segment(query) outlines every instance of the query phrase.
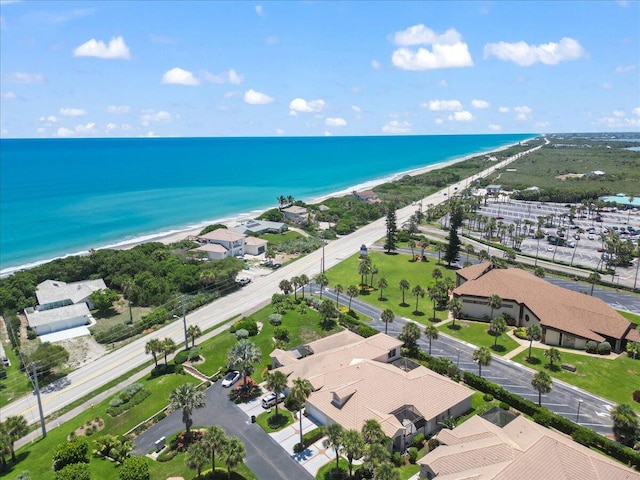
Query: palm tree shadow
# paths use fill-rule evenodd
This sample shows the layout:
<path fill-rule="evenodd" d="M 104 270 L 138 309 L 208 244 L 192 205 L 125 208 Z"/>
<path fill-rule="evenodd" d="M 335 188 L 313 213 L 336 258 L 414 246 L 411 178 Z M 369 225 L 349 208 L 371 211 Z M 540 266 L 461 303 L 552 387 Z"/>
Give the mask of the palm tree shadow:
<path fill-rule="evenodd" d="M 526 360 L 526 362 L 532 365 L 538 365 L 542 362 L 541 361 L 539 358 L 535 357 L 527 357 Z"/>
<path fill-rule="evenodd" d="M 502 353 L 506 352 L 506 347 L 498 344 L 491 347 L 492 350 L 498 353 Z"/>
<path fill-rule="evenodd" d="M 455 324 L 455 325 L 452 324 L 447 326 L 448 329 L 451 330 L 457 331 L 461 329 L 461 326 L 459 324 Z"/>
<path fill-rule="evenodd" d="M 419 316 L 424 316 L 425 314 L 424 312 L 416 310 L 415 309 L 412 313 L 413 315 L 417 316 L 421 317 Z"/>

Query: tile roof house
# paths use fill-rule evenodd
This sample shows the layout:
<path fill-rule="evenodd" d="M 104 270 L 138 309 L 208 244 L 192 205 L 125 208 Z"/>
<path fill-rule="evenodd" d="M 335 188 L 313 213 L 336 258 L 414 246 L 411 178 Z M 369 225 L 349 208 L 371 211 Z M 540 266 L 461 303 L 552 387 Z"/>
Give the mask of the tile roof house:
<path fill-rule="evenodd" d="M 251 219 L 251 220 L 240 222 L 234 227 L 230 228 L 229 230 L 246 235 L 253 234 L 259 235 L 265 233 L 282 233 L 288 230 L 288 226 L 286 223 Z"/>
<path fill-rule="evenodd" d="M 380 203 L 381 201 L 377 194 L 372 190 L 366 190 L 362 191 L 353 191 L 352 194 L 354 197 L 360 201 L 370 203 Z"/>
<path fill-rule="evenodd" d="M 386 435 L 393 439 L 393 448 L 403 451 L 416 433 L 430 434 L 439 428 L 438 423 L 448 416 L 459 416 L 470 409 L 473 391 L 422 366 L 407 371 L 391 363 L 400 359 L 401 341 L 381 333 L 365 339 L 350 332 L 342 332 L 288 352 L 276 349 L 271 355 L 273 366 L 287 375 L 289 383 L 298 377 L 310 380 L 313 390 L 307 401 L 306 412 L 324 425 L 338 423 L 346 429 L 360 429 L 367 420 L 376 419 L 381 425 Z"/>
<path fill-rule="evenodd" d="M 494 317 L 504 313 L 515 320 L 516 325 L 525 327 L 535 323 L 540 325 L 543 333 L 543 343 L 585 350 L 587 341 L 603 342 L 608 341 L 614 351 L 619 352 L 625 347 L 627 341 L 638 336 L 634 325 L 600 299 L 554 285 L 521 269 L 515 268 L 502 269 L 496 268 L 490 263 L 483 263 L 461 269 L 456 272 L 458 287 L 453 291 L 453 295 L 461 300 L 463 306 L 462 317 L 483 319 L 491 314 L 491 309 L 488 305 L 488 298 L 492 295 L 499 295 L 502 300 L 502 308 L 493 310 Z"/>
<path fill-rule="evenodd" d="M 218 260 L 233 256 L 243 256 L 245 253 L 251 255 L 258 255 L 265 252 L 268 241 L 254 237 L 248 237 L 243 233 L 224 228 L 220 228 L 197 237 L 198 241 L 203 244 L 191 251 L 205 252 L 211 260 Z"/>
<path fill-rule="evenodd" d="M 296 223 L 303 224 L 309 222 L 309 214 L 307 208 L 300 206 L 294 205 L 289 207 L 281 209 L 281 213 L 282 212 L 286 218 Z"/>
<path fill-rule="evenodd" d="M 501 428 L 479 416 L 474 416 L 452 430 L 444 429 L 437 434 L 440 445 L 418 461 L 421 479 L 455 480 L 464 479 L 487 480 L 522 480 L 539 479 L 572 480 L 639 480 L 640 476 L 637 472 L 562 435 L 535 423 L 519 415 Z"/>

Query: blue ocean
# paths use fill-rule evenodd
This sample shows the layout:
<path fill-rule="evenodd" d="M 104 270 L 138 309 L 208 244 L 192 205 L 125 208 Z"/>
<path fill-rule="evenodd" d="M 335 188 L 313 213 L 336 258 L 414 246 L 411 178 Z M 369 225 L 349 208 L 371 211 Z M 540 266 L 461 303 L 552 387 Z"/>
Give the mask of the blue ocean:
<path fill-rule="evenodd" d="M 257 212 L 277 206 L 277 197 L 282 195 L 308 201 L 326 195 L 363 187 L 411 170 L 470 155 L 488 151 L 534 137 L 530 134 L 497 135 L 338 137 L 200 138 L 48 139 L 0 140 L 0 274 L 57 257 L 180 231 Z"/>

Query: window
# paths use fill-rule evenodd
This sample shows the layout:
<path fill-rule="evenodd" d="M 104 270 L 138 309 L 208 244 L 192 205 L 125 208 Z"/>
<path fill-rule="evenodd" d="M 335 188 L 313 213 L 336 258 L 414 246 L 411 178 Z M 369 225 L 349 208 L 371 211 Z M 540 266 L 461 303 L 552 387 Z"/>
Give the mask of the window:
<path fill-rule="evenodd" d="M 391 350 L 388 353 L 388 358 L 391 358 L 396 356 L 396 350 L 395 348 Z"/>
<path fill-rule="evenodd" d="M 530 321 L 530 318 L 528 314 L 525 314 L 525 321 L 528 322 Z"/>

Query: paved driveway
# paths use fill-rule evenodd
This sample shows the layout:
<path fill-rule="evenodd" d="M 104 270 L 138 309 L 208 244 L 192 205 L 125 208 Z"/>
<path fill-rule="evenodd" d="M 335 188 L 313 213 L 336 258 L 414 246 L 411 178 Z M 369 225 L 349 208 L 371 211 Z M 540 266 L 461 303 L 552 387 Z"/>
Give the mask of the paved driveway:
<path fill-rule="evenodd" d="M 205 408 L 194 411 L 193 426 L 209 426 L 215 424 L 219 425 L 230 435 L 237 436 L 244 443 L 247 454 L 245 458 L 245 463 L 260 480 L 303 479 L 314 479 L 311 475 L 282 448 L 278 443 L 256 424 L 251 424 L 246 414 L 232 402 L 227 397 L 229 390 L 221 387 L 218 382 L 206 390 L 207 403 Z M 163 436 L 168 437 L 184 428 L 181 418 L 181 411 L 176 411 L 171 414 L 135 439 L 135 455 L 144 455 L 154 449 L 154 441 Z"/>

